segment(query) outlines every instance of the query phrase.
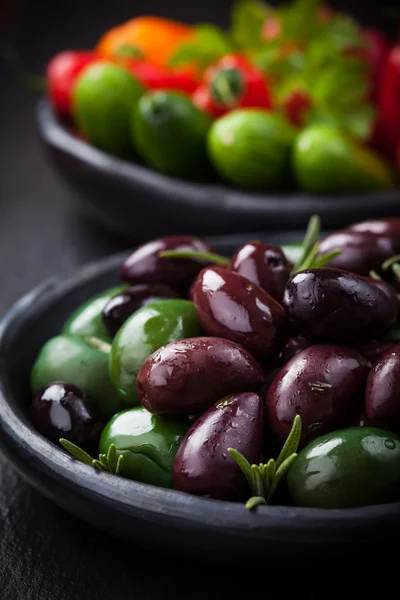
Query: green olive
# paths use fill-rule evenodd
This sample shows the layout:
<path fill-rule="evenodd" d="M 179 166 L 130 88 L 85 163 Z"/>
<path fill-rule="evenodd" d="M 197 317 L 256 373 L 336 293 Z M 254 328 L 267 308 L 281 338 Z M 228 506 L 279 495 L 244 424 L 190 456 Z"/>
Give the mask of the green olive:
<path fill-rule="evenodd" d="M 142 407 L 133 407 L 115 415 L 105 427 L 102 433 L 99 445 L 99 453 L 106 454 L 111 444 L 115 444 L 118 456 L 123 456 L 121 476 L 137 481 L 168 488 L 172 487 L 172 466 L 178 449 L 182 439 L 191 424 L 188 420 L 158 416 L 152 414 Z"/>
<path fill-rule="evenodd" d="M 327 434 L 316 439 L 300 452 L 289 471 L 287 481 L 290 494 L 295 504 L 299 506 L 326 508 L 346 508 L 394 502 L 400 500 L 400 438 L 392 432 L 372 427 L 354 427 Z"/>
<path fill-rule="evenodd" d="M 103 322 L 102 315 L 103 310 L 111 298 L 118 294 L 128 286 L 121 285 L 110 289 L 95 296 L 76 309 L 66 322 L 63 328 L 62 333 L 69 335 L 84 336 L 91 336 L 100 338 L 106 340 L 111 341 L 111 340 Z"/>
<path fill-rule="evenodd" d="M 202 333 L 197 320 L 193 302 L 180 299 L 169 299 L 154 302 L 144 306 L 131 316 L 120 329 L 113 341 L 110 356 L 110 377 L 115 388 L 126 404 L 137 404 L 136 381 L 137 375 L 142 364 L 150 355 L 162 346 L 174 341 L 198 336 Z"/>
<path fill-rule="evenodd" d="M 95 338 L 83 338 L 66 335 L 59 335 L 49 340 L 42 348 L 34 364 L 31 375 L 31 389 L 35 394 L 43 387 L 53 382 L 60 381 L 74 385 L 94 399 L 103 416 L 108 418 L 123 408 L 123 404 L 110 382 L 108 371 L 109 354 L 107 350 L 107 345 Z"/>

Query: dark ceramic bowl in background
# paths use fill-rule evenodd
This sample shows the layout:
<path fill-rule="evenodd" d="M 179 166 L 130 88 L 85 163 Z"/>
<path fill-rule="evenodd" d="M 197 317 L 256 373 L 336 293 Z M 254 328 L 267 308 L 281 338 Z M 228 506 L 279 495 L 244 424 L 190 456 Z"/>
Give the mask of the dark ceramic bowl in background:
<path fill-rule="evenodd" d="M 29 375 L 32 364 L 42 344 L 49 338 L 58 333 L 67 317 L 80 304 L 98 292 L 116 284 L 116 271 L 125 256 L 118 254 L 83 268 L 66 280 L 53 279 L 41 285 L 25 296 L 7 313 L 0 326 L 0 446 L 21 474 L 41 492 L 60 506 L 95 526 L 134 543 L 146 545 L 154 550 L 221 562 L 225 560 L 247 560 L 250 564 L 256 560 L 293 561 L 306 560 L 311 557 L 342 556 L 362 550 L 374 552 L 378 544 L 397 539 L 400 533 L 400 504 L 395 504 L 344 510 L 327 510 L 277 506 L 261 507 L 250 513 L 242 504 L 212 500 L 138 483 L 98 471 L 75 460 L 35 431 L 29 420 L 30 391 Z M 217 246 L 219 251 L 231 253 L 231 245 Z"/>
<path fill-rule="evenodd" d="M 313 196 L 301 193 L 283 194 L 254 194 L 233 189 L 221 183 L 194 183 L 165 176 L 141 165 L 119 159 L 103 152 L 78 139 L 63 125 L 58 122 L 47 100 L 41 100 L 37 107 L 37 119 L 40 133 L 55 166 L 67 183 L 78 193 L 82 209 L 109 229 L 135 242 L 172 233 L 183 234 L 212 235 L 260 230 L 300 229 L 306 225 L 311 215 L 316 213 L 320 215 L 325 228 L 339 228 L 364 218 L 400 215 L 400 189 L 380 193 L 334 196 Z"/>

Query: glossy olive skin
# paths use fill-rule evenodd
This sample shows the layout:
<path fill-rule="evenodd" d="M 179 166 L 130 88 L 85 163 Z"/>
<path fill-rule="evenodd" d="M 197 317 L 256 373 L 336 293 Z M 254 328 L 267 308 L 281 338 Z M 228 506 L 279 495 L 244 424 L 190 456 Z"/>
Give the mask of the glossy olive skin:
<path fill-rule="evenodd" d="M 76 386 L 95 401 L 102 415 L 108 418 L 123 408 L 123 404 L 117 394 L 111 383 L 108 372 L 109 354 L 93 346 L 86 340 L 77 336 L 59 335 L 49 340 L 42 348 L 34 364 L 31 374 L 31 388 L 35 394 L 43 387 L 55 381 L 64 381 Z"/>
<path fill-rule="evenodd" d="M 75 386 L 62 382 L 56 382 L 42 388 L 33 399 L 31 407 L 31 418 L 35 428 L 39 431 L 48 439 L 57 443 L 61 437 L 87 449 L 96 448 L 103 426 L 99 412 L 94 402 Z"/>
<path fill-rule="evenodd" d="M 268 357 L 275 354 L 280 333 L 284 324 L 285 316 L 283 308 L 270 295 L 257 285 L 238 274 L 218 267 L 208 267 L 203 270 L 196 279 L 193 296 L 197 316 L 202 327 L 207 335 L 229 339 L 240 344 L 257 357 Z"/>
<path fill-rule="evenodd" d="M 136 380 L 140 367 L 149 356 L 159 348 L 171 342 L 185 338 L 196 336 L 202 334 L 197 320 L 193 303 L 189 301 L 180 299 L 169 299 L 155 302 L 144 306 L 131 316 L 120 329 L 113 341 L 111 349 L 109 366 L 110 378 L 118 394 L 125 403 L 129 405 L 138 404 L 136 389 Z"/>
<path fill-rule="evenodd" d="M 328 509 L 357 507 L 400 501 L 400 438 L 394 433 L 381 429 L 366 427 L 357 427 L 333 432 L 318 438 L 301 451 L 288 472 L 287 483 L 292 500 L 298 506 L 324 508 Z"/>
<path fill-rule="evenodd" d="M 182 295 L 186 295 L 193 281 L 206 263 L 199 260 L 162 258 L 158 255 L 161 251 L 174 250 L 185 250 L 205 252 L 213 251 L 212 247 L 204 241 L 198 238 L 189 236 L 171 236 L 154 240 L 139 247 L 127 258 L 120 271 L 120 279 L 132 285 L 140 283 L 154 283 L 165 284 Z"/>
<path fill-rule="evenodd" d="M 352 225 L 347 229 L 351 231 L 365 232 L 379 236 L 387 237 L 392 239 L 397 254 L 400 250 L 400 217 L 389 217 L 388 218 L 372 219 L 366 220 Z"/>
<path fill-rule="evenodd" d="M 368 418 L 375 419 L 381 419 L 389 421 L 400 421 L 400 343 L 390 349 L 384 354 L 380 358 L 368 376 L 365 399 L 366 413 Z"/>
<path fill-rule="evenodd" d="M 137 381 L 137 391 L 139 399 L 143 406 L 155 414 L 193 414 L 202 412 L 227 395 L 240 392 L 258 390 L 264 382 L 265 377 L 261 367 L 245 349 L 232 341 L 210 337 L 187 339 L 172 343 L 158 350 L 145 361 L 140 369 Z"/>
<path fill-rule="evenodd" d="M 389 297 L 377 287 L 364 278 L 352 273 L 337 269 L 311 269 L 297 274 L 290 279 L 286 287 L 283 303 L 286 309 L 287 314 L 296 329 L 308 339 L 314 342 L 324 342 L 358 344 L 380 337 L 397 321 L 397 309 Z"/>
<path fill-rule="evenodd" d="M 279 303 L 282 299 L 285 287 L 290 275 L 290 269 L 291 265 L 280 247 L 275 246 L 259 241 L 252 241 L 245 244 L 238 249 L 232 258 L 228 268 L 229 270 L 234 271 L 258 285 L 271 295 Z"/>
<path fill-rule="evenodd" d="M 289 434 L 295 415 L 300 414 L 302 421 L 302 443 L 306 443 L 321 434 L 332 430 L 339 425 L 357 402 L 357 393 L 366 378 L 369 366 L 355 349 L 326 344 L 311 346 L 295 356 L 282 368 L 274 380 L 265 398 L 267 420 L 269 428 L 277 440 L 284 442 Z"/>
<path fill-rule="evenodd" d="M 244 475 L 229 453 L 227 448 L 233 448 L 239 451 L 251 464 L 260 462 L 263 440 L 263 404 L 259 394 L 246 392 L 228 396 L 207 410 L 191 427 L 182 442 L 175 459 L 173 469 L 173 479 L 175 489 L 196 495 L 206 496 L 211 498 L 225 500 L 238 499 L 246 489 L 247 485 Z"/>
<path fill-rule="evenodd" d="M 320 244 L 319 254 L 324 254 L 337 249 L 342 250 L 341 254 L 334 258 L 329 265 L 329 267 L 342 269 L 362 275 L 367 276 L 371 270 L 380 272 L 382 264 L 385 260 L 396 254 L 396 247 L 391 238 L 382 236 L 378 236 L 368 232 L 343 230 L 331 234 L 322 240 Z"/>
<path fill-rule="evenodd" d="M 106 332 L 113 338 L 121 327 L 131 315 L 145 305 L 160 300 L 171 298 L 179 298 L 178 294 L 167 286 L 162 284 L 138 284 L 124 289 L 111 298 L 104 307 L 102 311 L 102 318 Z"/>
<path fill-rule="evenodd" d="M 63 328 L 62 333 L 69 335 L 84 336 L 92 336 L 110 340 L 110 333 L 106 328 L 103 322 L 102 313 L 104 308 L 112 297 L 122 292 L 127 287 L 120 285 L 101 293 L 90 299 L 76 310 L 68 319 Z"/>
<path fill-rule="evenodd" d="M 395 288 L 390 284 L 382 279 L 378 279 L 366 277 L 367 281 L 378 287 L 392 302 L 395 307 L 396 311 L 396 319 L 397 319 L 399 311 L 400 306 L 398 297 Z"/>
<path fill-rule="evenodd" d="M 115 444 L 118 456 L 123 456 L 121 476 L 137 481 L 167 488 L 172 488 L 172 468 L 176 453 L 182 440 L 190 425 L 190 421 L 180 419 L 157 416 L 150 413 L 142 407 L 133 407 L 117 414 L 108 422 L 103 431 L 100 439 L 99 448 L 99 453 L 107 453 L 110 445 Z"/>

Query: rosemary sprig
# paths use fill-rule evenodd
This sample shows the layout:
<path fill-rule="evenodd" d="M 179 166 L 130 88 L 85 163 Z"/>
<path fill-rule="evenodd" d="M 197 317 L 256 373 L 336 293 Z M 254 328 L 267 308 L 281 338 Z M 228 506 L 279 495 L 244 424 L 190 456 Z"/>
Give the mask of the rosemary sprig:
<path fill-rule="evenodd" d="M 321 223 L 319 216 L 313 215 L 310 219 L 308 225 L 302 247 L 302 253 L 294 265 L 291 271 L 291 276 L 308 269 L 325 267 L 337 256 L 342 253 L 340 249 L 336 249 L 328 253 L 318 256 L 319 249 L 320 245 L 318 239 L 320 235 Z"/>
<path fill-rule="evenodd" d="M 120 474 L 124 457 L 121 455 L 117 455 L 116 445 L 111 444 L 108 450 L 107 454 L 99 454 L 99 459 L 94 459 L 80 447 L 65 439 L 61 438 L 59 441 L 62 446 L 77 460 L 100 470 L 111 473 L 116 475 Z"/>
<path fill-rule="evenodd" d="M 400 278 L 400 255 L 395 255 L 387 260 L 382 264 L 382 268 L 383 270 L 387 270 L 391 267 L 392 271 L 397 278 Z"/>
<path fill-rule="evenodd" d="M 320 219 L 317 215 L 313 215 L 310 219 L 303 242 L 301 254 L 291 270 L 291 276 L 301 271 L 308 269 L 325 267 L 337 256 L 341 253 L 341 249 L 336 249 L 330 252 L 318 256 L 319 249 Z M 214 264 L 222 266 L 227 266 L 231 260 L 227 257 L 211 252 L 205 252 L 186 250 L 170 250 L 158 252 L 161 258 L 187 259 L 202 260 Z"/>
<path fill-rule="evenodd" d="M 227 450 L 235 460 L 245 476 L 251 491 L 252 495 L 246 503 L 246 509 L 251 510 L 257 506 L 269 504 L 275 492 L 283 480 L 292 464 L 297 456 L 297 450 L 301 435 L 301 417 L 296 414 L 291 431 L 277 459 L 270 459 L 266 464 L 262 463 L 258 465 L 251 465 L 243 455 L 232 447 Z"/>
<path fill-rule="evenodd" d="M 221 255 L 214 253 L 210 252 L 206 252 L 185 250 L 170 250 L 158 252 L 161 258 L 188 259 L 200 260 L 219 265 L 224 266 L 229 265 L 230 259 Z"/>

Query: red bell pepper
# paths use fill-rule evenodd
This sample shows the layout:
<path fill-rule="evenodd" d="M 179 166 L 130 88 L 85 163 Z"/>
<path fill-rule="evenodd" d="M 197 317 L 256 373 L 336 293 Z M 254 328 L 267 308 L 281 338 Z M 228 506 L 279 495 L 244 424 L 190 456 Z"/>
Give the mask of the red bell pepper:
<path fill-rule="evenodd" d="M 393 48 L 388 57 L 383 73 L 379 97 L 379 104 L 380 114 L 374 141 L 375 146 L 392 160 L 396 160 L 396 154 L 400 145 L 400 44 Z"/>
<path fill-rule="evenodd" d="M 199 87 L 193 95 L 193 101 L 196 106 L 215 117 L 218 117 L 238 107 L 259 108 L 270 109 L 272 105 L 269 85 L 264 75 L 243 56 L 236 54 L 230 54 L 223 57 L 206 69 Z"/>
<path fill-rule="evenodd" d="M 63 119 L 70 119 L 72 116 L 72 92 L 73 86 L 78 76 L 84 68 L 99 59 L 94 53 L 89 51 L 66 51 L 58 54 L 53 57 L 48 64 L 46 72 L 48 95 L 54 109 L 58 116 Z"/>
<path fill-rule="evenodd" d="M 390 51 L 390 44 L 388 39 L 380 31 L 370 28 L 364 28 L 362 31 L 362 36 L 366 43 L 365 47 L 359 49 L 357 54 L 360 58 L 364 58 L 369 64 L 371 69 L 371 99 L 377 102 L 378 100 L 384 68 Z"/>
<path fill-rule="evenodd" d="M 128 62 L 124 61 L 124 66 L 140 81 L 149 89 L 159 90 L 162 89 L 167 89 L 181 91 L 191 94 L 194 92 L 198 85 L 195 71 L 191 69 L 178 68 L 174 69 L 169 69 L 157 66 L 144 60 L 139 59 L 137 60 L 131 60 Z"/>
<path fill-rule="evenodd" d="M 300 87 L 290 91 L 286 97 L 281 100 L 281 110 L 291 123 L 298 127 L 301 127 L 305 125 L 306 117 L 307 112 L 312 108 L 312 101 L 308 92 Z"/>

